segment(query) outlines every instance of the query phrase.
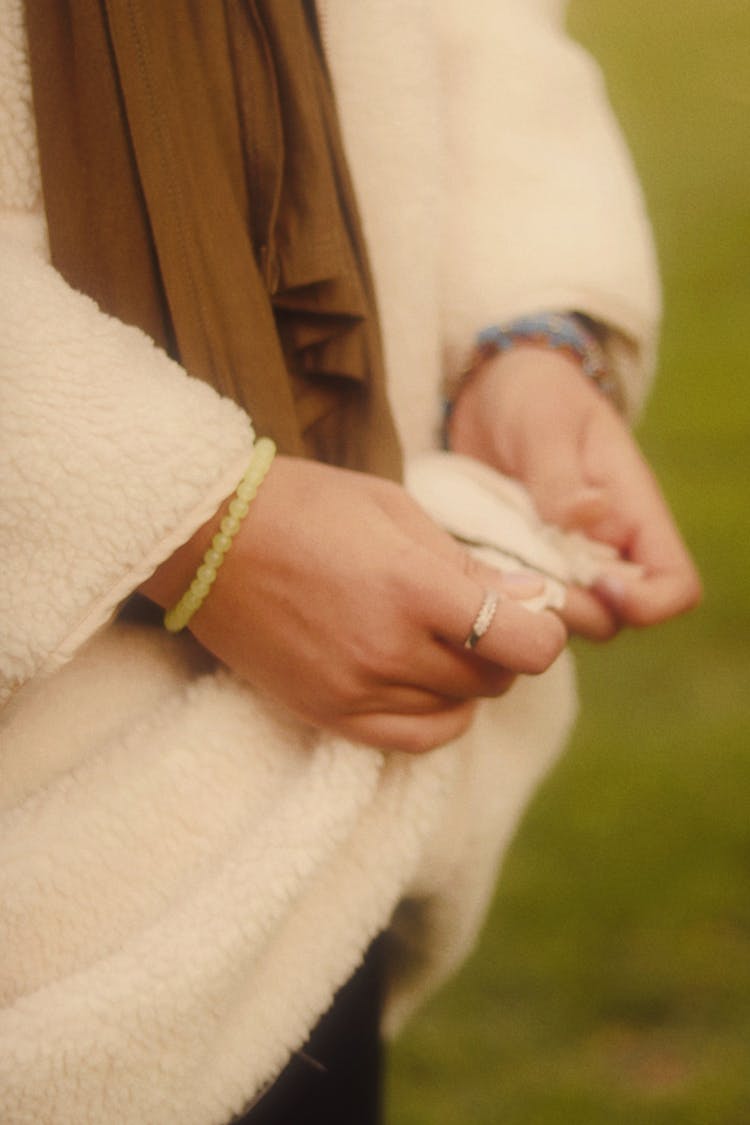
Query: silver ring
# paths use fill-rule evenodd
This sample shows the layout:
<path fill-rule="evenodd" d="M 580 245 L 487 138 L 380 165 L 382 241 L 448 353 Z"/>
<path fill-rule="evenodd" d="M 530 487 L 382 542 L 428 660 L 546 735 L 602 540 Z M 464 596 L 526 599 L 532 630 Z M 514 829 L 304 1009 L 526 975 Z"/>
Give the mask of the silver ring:
<path fill-rule="evenodd" d="M 486 590 L 481 606 L 464 643 L 464 648 L 471 650 L 475 647 L 480 639 L 487 631 L 494 617 L 500 595 L 495 590 Z"/>

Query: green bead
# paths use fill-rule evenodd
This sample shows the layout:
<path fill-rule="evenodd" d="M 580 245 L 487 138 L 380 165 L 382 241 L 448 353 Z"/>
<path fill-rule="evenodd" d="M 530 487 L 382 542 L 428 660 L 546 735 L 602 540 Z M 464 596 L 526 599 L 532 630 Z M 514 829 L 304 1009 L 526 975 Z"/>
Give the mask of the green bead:
<path fill-rule="evenodd" d="M 228 509 L 230 516 L 235 516 L 240 521 L 246 516 L 249 509 L 249 502 L 235 497 L 230 504 Z"/>
<path fill-rule="evenodd" d="M 237 498 L 248 503 L 252 501 L 257 493 L 258 489 L 258 481 L 245 479 L 239 486 L 236 493 Z"/>
<path fill-rule="evenodd" d="M 213 566 L 206 564 L 202 564 L 198 569 L 196 573 L 196 580 L 201 583 L 206 582 L 209 586 L 216 580 L 216 570 Z"/>
<path fill-rule="evenodd" d="M 238 532 L 241 521 L 239 517 L 232 515 L 228 515 L 223 518 L 220 524 L 220 528 L 222 533 L 231 539 Z"/>
<path fill-rule="evenodd" d="M 225 533 L 220 532 L 213 537 L 212 544 L 213 549 L 223 555 L 227 552 L 232 542 L 232 536 Z"/>
<path fill-rule="evenodd" d="M 167 630 L 172 633 L 177 633 L 183 628 L 186 623 L 183 619 L 183 615 L 177 613 L 176 607 L 165 613 L 164 620 L 164 625 Z"/>
<path fill-rule="evenodd" d="M 223 561 L 224 553 L 212 548 L 205 553 L 203 560 L 204 564 L 213 568 L 217 568 L 221 563 Z"/>

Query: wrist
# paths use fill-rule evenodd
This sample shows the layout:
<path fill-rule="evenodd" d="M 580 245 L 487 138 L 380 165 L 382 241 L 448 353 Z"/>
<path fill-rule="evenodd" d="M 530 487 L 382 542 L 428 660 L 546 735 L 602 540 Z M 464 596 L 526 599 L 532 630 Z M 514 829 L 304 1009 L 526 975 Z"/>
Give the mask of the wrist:
<path fill-rule="evenodd" d="M 232 496 L 228 496 L 214 515 L 195 531 L 189 539 L 169 556 L 139 588 L 139 592 L 163 609 L 175 603 L 189 584 L 211 542 L 213 536 L 218 530 L 220 522 L 227 510 Z"/>
<path fill-rule="evenodd" d="M 509 351 L 517 347 L 531 344 L 566 355 L 575 361 L 584 375 L 591 380 L 606 397 L 613 397 L 617 388 L 609 370 L 606 357 L 596 332 L 596 325 L 591 319 L 575 312 L 541 312 L 536 314 L 523 316 L 502 325 L 491 325 L 478 334 L 476 347 L 478 355 L 492 354 Z"/>
<path fill-rule="evenodd" d="M 539 410 L 581 414 L 603 402 L 598 392 L 586 378 L 573 358 L 560 352 L 528 343 L 502 353 L 498 353 L 482 360 L 456 400 L 447 423 L 447 449 L 494 465 L 503 472 L 514 476 L 518 467 L 517 451 L 514 447 L 515 435 L 528 429 L 528 418 L 538 418 Z"/>
<path fill-rule="evenodd" d="M 619 384 L 611 370 L 601 340 L 601 328 L 584 314 L 572 313 L 541 312 L 517 318 L 501 325 L 492 325 L 479 333 L 472 356 L 465 367 L 446 387 L 444 403 L 443 440 L 445 448 L 454 448 L 453 435 L 456 428 L 453 417 L 458 405 L 483 377 L 490 360 L 532 348 L 540 364 L 544 352 L 570 360 L 569 371 L 574 367 L 619 411 L 623 406 Z"/>
<path fill-rule="evenodd" d="M 169 607 L 164 618 L 165 627 L 172 632 L 178 632 L 187 625 L 209 595 L 220 568 L 275 457 L 276 447 L 270 439 L 262 438 L 256 442 L 250 463 L 235 492 L 225 500 L 215 515 L 200 527 L 191 538 L 171 555 L 140 588 L 141 592 L 163 608 Z"/>

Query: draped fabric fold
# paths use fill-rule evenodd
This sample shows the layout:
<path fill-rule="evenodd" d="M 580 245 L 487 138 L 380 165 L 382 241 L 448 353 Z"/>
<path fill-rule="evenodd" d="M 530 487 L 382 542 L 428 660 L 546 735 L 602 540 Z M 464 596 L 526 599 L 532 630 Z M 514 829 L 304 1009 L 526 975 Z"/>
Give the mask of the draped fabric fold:
<path fill-rule="evenodd" d="M 251 414 L 257 432 L 272 435 L 283 451 L 395 477 L 401 472 L 398 445 L 387 401 L 374 292 L 312 5 L 299 0 L 281 5 L 270 0 L 225 0 L 220 5 L 188 0 L 27 0 L 27 22 L 44 194 L 53 263 L 74 286 L 90 294 L 106 311 L 141 327 L 190 371 L 242 405 Z"/>

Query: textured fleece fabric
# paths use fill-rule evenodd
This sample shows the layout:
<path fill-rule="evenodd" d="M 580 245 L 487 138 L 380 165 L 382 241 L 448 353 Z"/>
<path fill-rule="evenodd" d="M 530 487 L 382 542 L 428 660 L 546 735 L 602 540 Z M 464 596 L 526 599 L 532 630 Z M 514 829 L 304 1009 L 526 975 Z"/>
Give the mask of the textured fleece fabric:
<path fill-rule="evenodd" d="M 308 730 L 214 666 L 192 641 L 113 619 L 121 600 L 213 512 L 245 468 L 254 438 L 248 417 L 166 358 L 139 331 L 104 316 L 89 299 L 70 290 L 48 264 L 20 0 L 0 0 L 0 691 L 0 1119 L 6 1125 L 144 1125 L 224 1125 L 283 1067 L 380 929 L 389 926 L 392 940 L 386 1030 L 391 1031 L 470 948 L 492 890 L 500 857 L 535 784 L 562 748 L 576 706 L 569 660 L 482 709 L 469 736 L 428 756 L 386 755 Z M 549 0 L 478 0 L 474 3 L 327 0 L 323 25 L 379 289 L 395 406 L 408 451 L 432 444 L 441 373 L 467 351 L 474 330 L 488 320 L 549 304 L 579 307 L 607 322 L 632 410 L 647 385 L 658 307 L 652 252 L 641 200 L 594 67 L 561 33 L 561 7 Z"/>

